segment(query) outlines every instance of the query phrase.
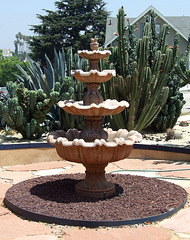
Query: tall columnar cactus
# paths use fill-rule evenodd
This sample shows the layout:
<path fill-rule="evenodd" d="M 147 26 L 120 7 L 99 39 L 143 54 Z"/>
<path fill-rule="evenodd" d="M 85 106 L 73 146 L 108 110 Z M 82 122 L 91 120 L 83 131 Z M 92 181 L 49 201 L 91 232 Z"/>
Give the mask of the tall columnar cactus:
<path fill-rule="evenodd" d="M 181 78 L 180 85 L 182 87 L 189 83 L 190 83 L 190 69 L 187 69 L 187 62 L 189 61 L 190 53 L 190 35 L 189 33 L 188 42 L 188 43 L 186 51 L 184 55 L 180 60 L 176 61 L 174 69 L 175 69 L 175 71 L 180 78 Z"/>
<path fill-rule="evenodd" d="M 104 89 L 108 90 L 108 93 L 105 93 L 108 98 L 115 98 L 119 100 L 127 100 L 130 104 L 129 108 L 125 110 L 121 113 L 110 117 L 111 124 L 114 129 L 127 128 L 128 130 L 135 129 L 139 131 L 151 124 L 167 100 L 169 89 L 165 87 L 167 74 L 170 70 L 173 56 L 173 50 L 166 47 L 165 43 L 167 35 L 167 25 L 164 26 L 161 34 L 162 38 L 158 43 L 160 47 L 155 50 L 154 45 L 152 42 L 152 28 L 151 23 L 145 22 L 143 35 L 142 39 L 136 39 L 133 33 L 134 29 L 130 27 L 130 35 L 127 42 L 124 21 L 125 14 L 123 8 L 120 8 L 118 15 L 118 57 L 119 59 L 118 66 L 116 65 L 118 76 L 111 81 L 106 83 L 103 85 Z M 135 49 L 131 49 L 132 45 Z M 104 86 L 108 84 L 108 88 Z"/>
<path fill-rule="evenodd" d="M 7 86 L 11 97 L 7 100 L 6 104 L 1 102 L 0 103 L 0 114 L 6 122 L 8 126 L 20 133 L 24 139 L 36 139 L 40 138 L 45 129 L 43 128 L 45 127 L 44 122 L 47 114 L 54 103 L 56 103 L 59 96 L 59 93 L 55 91 L 51 91 L 49 97 L 44 93 L 42 89 L 36 90 L 38 91 L 29 90 L 25 88 L 23 83 L 17 84 L 9 82 Z"/>
<path fill-rule="evenodd" d="M 185 55 L 182 59 L 179 60 L 178 53 L 179 36 L 177 33 L 174 39 L 174 46 L 172 47 L 173 51 L 173 66 L 167 76 L 167 80 L 166 84 L 169 88 L 169 96 L 166 103 L 163 107 L 159 114 L 152 124 L 152 127 L 157 130 L 155 131 L 160 131 L 164 132 L 169 128 L 173 128 L 175 125 L 179 116 L 180 116 L 182 108 L 185 102 L 183 98 L 183 94 L 179 91 L 181 87 L 185 85 L 189 82 L 190 84 L 190 72 L 186 67 L 189 51 L 189 44 Z"/>
<path fill-rule="evenodd" d="M 125 16 L 126 16 L 124 11 L 123 7 L 119 9 L 118 16 L 118 36 L 119 34 L 118 41 L 118 48 L 119 62 L 120 74 L 124 77 L 126 77 L 128 68 L 128 55 L 126 43 L 126 39 L 125 32 L 126 29 L 125 24 Z M 121 36 L 123 37 L 120 37 Z"/>

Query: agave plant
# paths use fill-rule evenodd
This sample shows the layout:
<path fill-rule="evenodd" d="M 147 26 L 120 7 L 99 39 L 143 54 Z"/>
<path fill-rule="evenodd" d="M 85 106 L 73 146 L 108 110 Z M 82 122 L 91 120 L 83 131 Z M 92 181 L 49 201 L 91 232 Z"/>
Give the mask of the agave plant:
<path fill-rule="evenodd" d="M 42 89 L 48 98 L 53 90 L 60 93 L 56 101 L 71 99 L 78 100 L 82 100 L 82 83 L 74 81 L 76 80 L 71 76 L 70 69 L 82 69 L 84 70 L 88 68 L 88 64 L 87 60 L 81 60 L 76 53 L 73 57 L 72 48 L 67 51 L 66 55 L 63 48 L 58 54 L 54 49 L 54 68 L 47 56 L 45 56 L 46 62 L 46 67 L 41 68 L 40 64 L 34 61 L 30 58 L 28 58 L 29 66 L 26 65 L 29 74 L 21 67 L 18 65 L 16 66 L 20 69 L 21 75 L 16 75 L 18 83 L 23 83 L 26 88 L 30 90 L 35 90 Z M 78 129 L 82 128 L 82 116 L 73 116 L 65 112 L 56 105 L 54 104 L 51 109 L 47 116 L 46 122 L 48 131 L 51 129 L 58 129 L 62 128 L 65 130 L 67 130 L 74 127 Z"/>

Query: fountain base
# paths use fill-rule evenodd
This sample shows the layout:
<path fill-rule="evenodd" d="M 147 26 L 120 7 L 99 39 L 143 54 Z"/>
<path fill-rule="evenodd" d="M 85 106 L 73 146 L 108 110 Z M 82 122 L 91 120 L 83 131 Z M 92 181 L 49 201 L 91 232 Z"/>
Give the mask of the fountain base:
<path fill-rule="evenodd" d="M 113 195 L 115 191 L 115 184 L 106 180 L 105 173 L 105 167 L 108 165 L 106 164 L 85 164 L 86 171 L 86 175 L 84 180 L 76 184 L 75 189 L 76 193 L 80 195 L 85 197 L 102 198 L 106 198 Z"/>

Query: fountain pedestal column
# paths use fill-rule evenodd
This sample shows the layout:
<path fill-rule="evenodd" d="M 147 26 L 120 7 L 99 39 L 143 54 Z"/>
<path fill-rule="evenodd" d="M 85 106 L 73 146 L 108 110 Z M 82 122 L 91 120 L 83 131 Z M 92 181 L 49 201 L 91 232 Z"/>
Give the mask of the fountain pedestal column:
<path fill-rule="evenodd" d="M 87 91 L 84 96 L 83 101 L 84 105 L 89 105 L 93 103 L 97 104 L 97 105 L 103 102 L 103 98 L 100 94 L 98 88 L 100 87 L 100 83 L 86 83 Z"/>
<path fill-rule="evenodd" d="M 102 117 L 100 116 L 85 116 L 85 129 L 81 131 L 80 136 L 80 138 L 85 140 L 87 142 L 94 142 L 95 139 L 105 139 L 105 141 L 108 137 L 108 133 L 104 130 L 103 131 Z"/>
<path fill-rule="evenodd" d="M 76 193 L 80 194 L 81 196 L 85 196 L 99 198 L 105 198 L 114 194 L 115 190 L 115 185 L 112 183 L 107 181 L 105 177 L 105 167 L 109 164 L 82 164 L 85 166 L 86 170 L 86 175 L 84 180 L 76 184 L 75 189 Z"/>

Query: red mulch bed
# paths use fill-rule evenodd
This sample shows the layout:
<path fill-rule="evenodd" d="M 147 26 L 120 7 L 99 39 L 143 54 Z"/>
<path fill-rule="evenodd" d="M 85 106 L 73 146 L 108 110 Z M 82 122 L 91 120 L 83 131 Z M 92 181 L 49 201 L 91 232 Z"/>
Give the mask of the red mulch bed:
<path fill-rule="evenodd" d="M 84 174 L 62 174 L 60 175 L 56 175 L 36 178 L 21 182 L 13 186 L 7 191 L 5 200 L 17 207 L 21 209 L 42 215 L 59 218 L 76 220 L 95 221 L 116 221 L 143 218 L 150 216 L 155 216 L 169 212 L 178 207 L 186 201 L 187 194 L 184 189 L 177 185 L 161 180 L 139 176 L 116 174 L 107 174 L 106 176 L 108 180 L 114 182 L 116 186 L 116 191 L 114 196 L 104 199 L 97 199 L 82 197 L 75 194 L 75 184 L 79 181 L 84 178 Z"/>

